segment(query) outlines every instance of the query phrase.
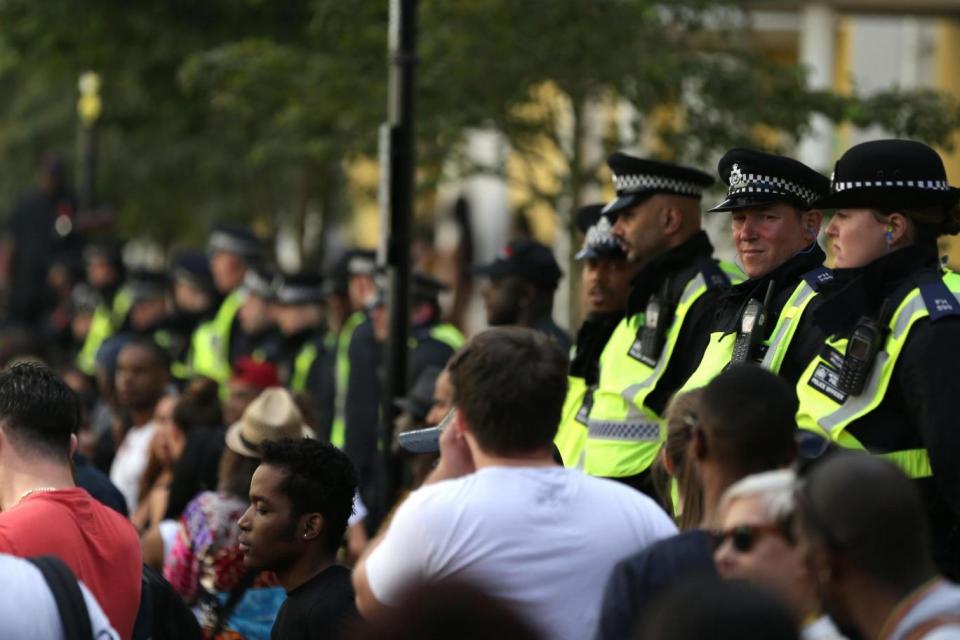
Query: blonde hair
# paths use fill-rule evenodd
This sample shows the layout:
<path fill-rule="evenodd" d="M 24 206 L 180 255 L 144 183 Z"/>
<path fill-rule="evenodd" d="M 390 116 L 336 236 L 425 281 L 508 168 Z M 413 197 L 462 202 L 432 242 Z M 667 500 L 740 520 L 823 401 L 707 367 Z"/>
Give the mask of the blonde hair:
<path fill-rule="evenodd" d="M 699 405 L 702 389 L 694 389 L 688 392 L 676 395 L 669 404 L 665 413 L 667 432 L 666 439 L 652 469 L 652 479 L 661 504 L 674 518 L 681 530 L 696 528 L 700 523 L 703 512 L 703 496 L 702 485 L 689 458 L 688 452 L 695 428 L 699 421 Z M 677 499 L 675 505 L 673 497 L 673 482 L 677 485 Z M 673 471 L 668 469 L 664 460 L 665 455 Z"/>

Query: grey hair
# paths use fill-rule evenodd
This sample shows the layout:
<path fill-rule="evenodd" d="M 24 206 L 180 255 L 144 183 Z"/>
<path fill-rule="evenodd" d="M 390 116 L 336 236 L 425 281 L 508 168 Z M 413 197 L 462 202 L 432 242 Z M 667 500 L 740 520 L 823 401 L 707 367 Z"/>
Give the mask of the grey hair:
<path fill-rule="evenodd" d="M 718 512 L 723 514 L 733 501 L 744 498 L 758 498 L 770 522 L 780 525 L 788 522 L 793 516 L 795 509 L 795 491 L 797 479 L 793 470 L 781 469 L 747 476 L 734 484 L 726 490 L 721 499 Z"/>

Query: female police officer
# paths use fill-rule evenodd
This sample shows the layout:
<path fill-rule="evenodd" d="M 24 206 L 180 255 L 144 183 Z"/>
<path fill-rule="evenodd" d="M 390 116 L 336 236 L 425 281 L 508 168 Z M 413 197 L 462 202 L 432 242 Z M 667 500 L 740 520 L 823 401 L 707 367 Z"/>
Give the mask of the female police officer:
<path fill-rule="evenodd" d="M 935 534 L 935 554 L 943 572 L 956 578 L 960 572 L 960 430 L 957 426 L 957 395 L 960 390 L 960 369 L 956 357 L 960 352 L 960 275 L 941 269 L 936 242 L 938 236 L 960 232 L 955 213 L 960 191 L 948 186 L 942 161 L 934 150 L 921 143 L 901 140 L 882 140 L 860 144 L 847 151 L 836 164 L 829 195 L 814 204 L 819 208 L 836 210 L 827 228 L 835 259 L 834 280 L 821 291 L 821 300 L 810 320 L 804 343 L 819 342 L 808 352 L 813 356 L 796 385 L 799 399 L 798 425 L 808 434 L 815 434 L 845 448 L 864 450 L 890 459 L 917 481 L 928 508 Z"/>

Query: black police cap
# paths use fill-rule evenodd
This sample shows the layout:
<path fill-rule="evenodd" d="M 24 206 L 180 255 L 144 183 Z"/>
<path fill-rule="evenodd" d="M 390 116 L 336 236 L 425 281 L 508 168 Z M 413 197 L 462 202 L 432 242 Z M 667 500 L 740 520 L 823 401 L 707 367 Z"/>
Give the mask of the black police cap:
<path fill-rule="evenodd" d="M 242 286 L 248 292 L 258 296 L 267 300 L 273 300 L 275 295 L 274 285 L 274 281 L 276 277 L 275 273 L 263 265 L 254 265 L 248 267 L 244 276 Z"/>
<path fill-rule="evenodd" d="M 348 252 L 346 260 L 347 271 L 348 276 L 375 275 L 377 271 L 376 252 L 372 250 L 362 249 L 353 249 Z"/>
<path fill-rule="evenodd" d="M 325 295 L 322 278 L 319 274 L 308 272 L 282 274 L 276 278 L 274 289 L 274 299 L 278 304 L 289 305 L 299 305 L 318 304 L 323 302 Z"/>
<path fill-rule="evenodd" d="M 718 173 L 729 189 L 725 200 L 709 210 L 713 212 L 732 211 L 743 208 L 764 206 L 776 203 L 786 203 L 805 211 L 813 208 L 813 204 L 829 192 L 829 179 L 800 162 L 791 158 L 746 148 L 736 148 L 727 152 L 718 163 Z"/>
<path fill-rule="evenodd" d="M 165 296 L 169 287 L 169 279 L 164 272 L 141 267 L 129 271 L 124 287 L 134 303 Z"/>
<path fill-rule="evenodd" d="M 585 237 L 581 249 L 575 256 L 575 260 L 582 260 L 608 258 L 616 259 L 625 257 L 623 250 L 613 234 L 612 226 L 608 218 L 602 214 L 604 204 L 593 204 L 579 208 L 576 214 L 576 225 L 583 232 Z"/>
<path fill-rule="evenodd" d="M 513 240 L 503 248 L 492 263 L 474 266 L 471 270 L 474 274 L 494 278 L 513 276 L 532 283 L 543 289 L 555 290 L 563 274 L 551 250 L 543 244 L 527 239 Z"/>
<path fill-rule="evenodd" d="M 609 157 L 607 162 L 612 172 L 617 198 L 605 206 L 603 213 L 614 220 L 619 212 L 642 202 L 654 194 L 662 193 L 700 199 L 704 190 L 715 182 L 712 177 L 698 169 L 650 159 L 642 159 L 618 151 Z"/>
<path fill-rule="evenodd" d="M 832 176 L 830 193 L 815 203 L 818 208 L 864 207 L 886 209 L 906 208 L 920 206 L 954 207 L 960 197 L 960 191 L 948 184 L 942 160 L 935 150 L 923 143 L 908 140 L 888 139 L 861 143 L 847 150 L 837 162 Z"/>
<path fill-rule="evenodd" d="M 445 283 L 423 272 L 416 271 L 412 274 L 411 285 L 411 297 L 416 300 L 436 301 L 440 293 L 449 290 L 450 287 Z"/>
<path fill-rule="evenodd" d="M 433 404 L 433 396 L 437 380 L 442 371 L 440 367 L 430 366 L 423 369 L 406 396 L 394 401 L 395 406 L 408 413 L 417 421 L 425 419 Z"/>
<path fill-rule="evenodd" d="M 181 250 L 174 255 L 171 265 L 171 276 L 176 281 L 185 281 L 206 292 L 215 293 L 215 287 L 208 258 L 203 252 L 194 250 Z"/>
<path fill-rule="evenodd" d="M 208 242 L 208 253 L 222 251 L 236 254 L 248 259 L 254 259 L 262 256 L 264 249 L 262 242 L 251 229 L 245 226 L 233 223 L 217 223 L 212 230 Z"/>

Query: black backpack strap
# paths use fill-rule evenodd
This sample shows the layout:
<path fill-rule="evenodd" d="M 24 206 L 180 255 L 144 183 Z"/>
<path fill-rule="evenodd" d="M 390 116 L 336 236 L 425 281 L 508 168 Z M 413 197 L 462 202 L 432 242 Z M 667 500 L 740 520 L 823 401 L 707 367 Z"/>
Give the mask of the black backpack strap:
<path fill-rule="evenodd" d="M 65 563 L 55 556 L 43 556 L 27 559 L 40 570 L 50 589 L 58 607 L 65 640 L 93 640 L 92 626 L 84 597 L 77 579 Z"/>

